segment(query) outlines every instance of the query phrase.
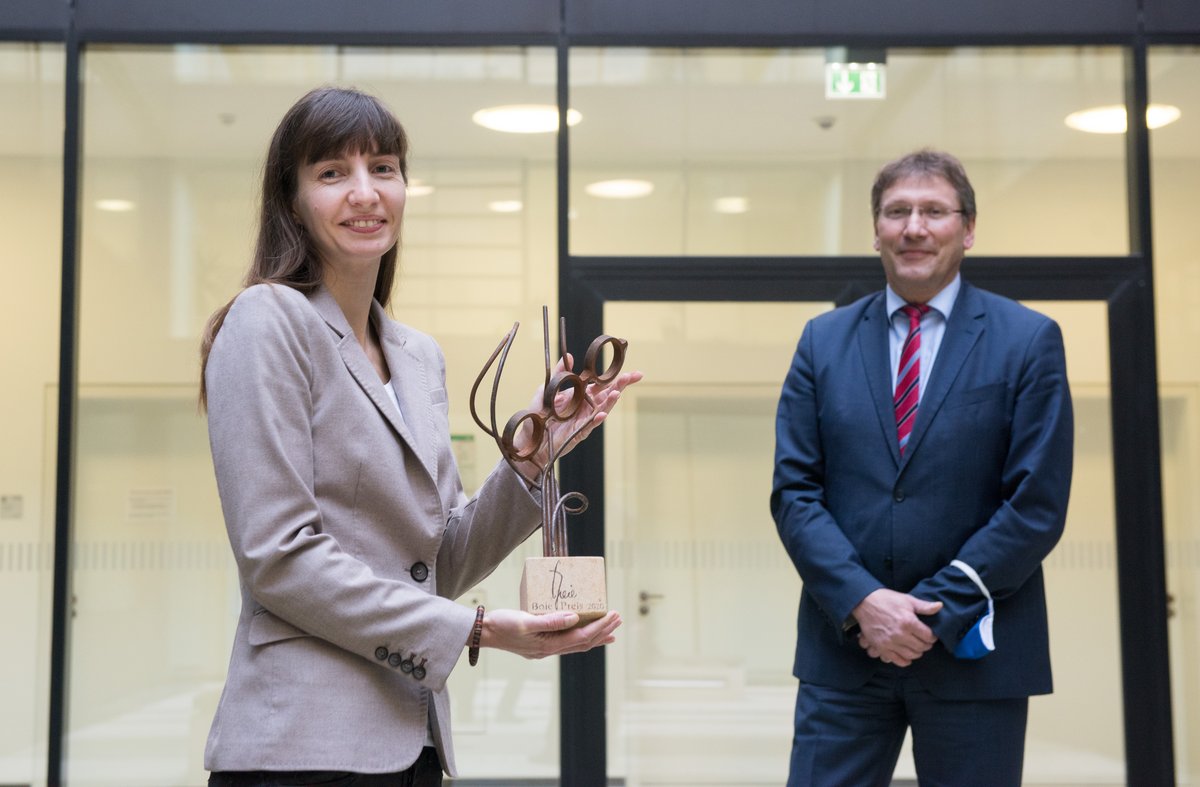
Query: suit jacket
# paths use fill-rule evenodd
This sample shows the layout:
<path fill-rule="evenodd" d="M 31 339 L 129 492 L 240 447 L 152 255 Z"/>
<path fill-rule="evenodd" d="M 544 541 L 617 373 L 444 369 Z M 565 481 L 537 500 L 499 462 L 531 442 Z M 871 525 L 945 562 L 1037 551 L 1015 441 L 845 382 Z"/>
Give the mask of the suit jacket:
<path fill-rule="evenodd" d="M 210 440 L 222 507 L 241 582 L 242 604 L 225 686 L 206 747 L 205 766 L 211 770 L 335 770 L 387 772 L 408 768 L 422 751 L 432 704 L 434 737 L 446 769 L 454 773 L 446 679 L 462 655 L 476 612 L 450 600 L 476 584 L 540 524 L 539 506 L 522 481 L 502 462 L 472 499 L 465 498 L 451 449 L 443 355 L 430 337 L 388 319 L 377 302 L 371 310 L 401 408 L 401 418 L 332 295 L 322 287 L 308 296 L 285 286 L 257 285 L 237 296 L 212 347 L 206 370 Z"/>
<path fill-rule="evenodd" d="M 907 669 L 934 695 L 950 699 L 987 699 L 1047 693 L 1052 690 L 1042 562 L 1062 534 L 1073 459 L 1073 417 L 1060 329 L 1053 321 L 1010 300 L 977 289 L 964 282 L 950 316 L 904 457 L 899 453 L 893 409 L 885 298 L 881 292 L 813 319 L 804 329 L 778 405 L 776 464 L 770 505 L 780 536 L 803 581 L 794 672 L 802 681 L 846 690 L 862 686 L 882 663 L 866 654 L 843 626 L 855 605 L 882 586 L 944 603 L 942 611 L 925 619 L 945 647 L 935 646 Z M 952 650 L 986 609 L 981 591 L 951 562 L 956 557 L 974 568 L 995 598 L 995 651 L 976 661 L 955 659 Z"/>

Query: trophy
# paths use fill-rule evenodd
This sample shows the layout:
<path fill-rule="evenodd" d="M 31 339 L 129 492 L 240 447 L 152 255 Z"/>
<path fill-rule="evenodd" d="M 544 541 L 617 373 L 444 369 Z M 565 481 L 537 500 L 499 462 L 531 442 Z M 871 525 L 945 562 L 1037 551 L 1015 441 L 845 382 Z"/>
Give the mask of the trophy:
<path fill-rule="evenodd" d="M 549 423 L 570 421 L 582 408 L 596 409 L 588 392 L 590 385 L 609 383 L 619 375 L 625 356 L 627 341 L 606 335 L 598 336 L 589 346 L 580 372 L 565 370 L 552 374 L 548 314 L 548 307 L 543 307 L 545 377 L 540 408 L 522 410 L 511 416 L 502 431 L 497 426 L 496 401 L 504 365 L 521 323 L 515 323 L 485 364 L 472 387 L 470 398 L 471 414 L 478 426 L 494 440 L 506 462 L 541 498 L 543 557 L 526 558 L 520 586 L 520 609 L 536 615 L 557 611 L 573 611 L 579 615 L 579 626 L 603 616 L 608 610 L 603 558 L 568 555 L 566 516 L 581 514 L 588 506 L 587 498 L 579 492 L 560 493 L 554 467 L 560 452 L 580 434 L 587 422 L 556 443 Z M 498 358 L 491 394 L 488 424 L 481 419 L 476 408 L 477 390 Z M 514 442 L 521 429 L 530 429 L 528 445 L 523 451 Z M 561 358 L 566 356 L 565 319 L 560 319 Z M 602 366 L 605 347 L 611 348 L 612 358 L 607 367 Z"/>

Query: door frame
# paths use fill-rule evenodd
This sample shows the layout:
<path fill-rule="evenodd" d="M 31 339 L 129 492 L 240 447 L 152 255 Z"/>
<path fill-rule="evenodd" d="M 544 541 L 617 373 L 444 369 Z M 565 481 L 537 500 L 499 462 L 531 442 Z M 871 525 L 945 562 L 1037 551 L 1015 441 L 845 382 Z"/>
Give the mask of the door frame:
<path fill-rule="evenodd" d="M 1139 348 L 1138 335 L 1153 337 L 1153 303 L 1144 260 L 1127 258 L 1040 258 L 967 257 L 964 276 L 982 288 L 1017 300 L 1105 301 L 1107 306 L 1109 347 L 1118 588 L 1127 779 L 1130 785 L 1174 784 L 1165 566 L 1161 503 L 1157 386 L 1153 376 L 1144 377 L 1147 362 L 1153 365 L 1153 351 Z M 842 305 L 882 288 L 885 282 L 879 260 L 871 257 L 735 260 L 715 258 L 576 258 L 571 261 L 573 283 L 560 308 L 570 316 L 574 338 L 603 334 L 603 307 L 607 301 L 820 301 Z M 603 785 L 606 771 L 605 714 L 605 666 L 603 649 L 563 658 L 561 676 L 563 784 Z M 565 458 L 560 475 L 563 488 L 588 489 L 591 502 L 587 512 L 570 520 L 572 553 L 604 556 L 605 538 L 603 429 Z M 593 710 L 589 713 L 567 712 L 581 707 Z M 570 347 L 577 356 L 587 348 Z"/>

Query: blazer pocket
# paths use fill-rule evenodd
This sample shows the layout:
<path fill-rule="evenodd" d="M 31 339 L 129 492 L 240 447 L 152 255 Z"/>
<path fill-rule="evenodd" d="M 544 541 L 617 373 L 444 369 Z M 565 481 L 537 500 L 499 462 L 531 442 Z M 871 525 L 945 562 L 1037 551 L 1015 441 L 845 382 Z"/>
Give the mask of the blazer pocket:
<path fill-rule="evenodd" d="M 258 646 L 295 638 L 312 636 L 302 630 L 271 614 L 265 608 L 255 612 L 251 620 L 248 635 L 248 641 L 251 645 Z"/>
<path fill-rule="evenodd" d="M 1004 382 L 999 382 L 965 390 L 960 395 L 949 397 L 946 402 L 946 408 L 951 409 L 997 400 L 1001 400 L 1006 396 L 1007 386 Z"/>

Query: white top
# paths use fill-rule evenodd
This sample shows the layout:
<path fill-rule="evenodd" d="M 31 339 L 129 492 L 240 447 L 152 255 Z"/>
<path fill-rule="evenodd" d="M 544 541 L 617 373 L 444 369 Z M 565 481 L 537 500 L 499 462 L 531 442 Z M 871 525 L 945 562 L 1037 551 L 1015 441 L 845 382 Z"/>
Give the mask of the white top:
<path fill-rule="evenodd" d="M 392 383 L 392 380 L 390 380 L 384 384 L 384 389 L 390 399 L 395 407 L 402 423 L 404 422 L 403 413 L 398 402 L 398 398 Z"/>

